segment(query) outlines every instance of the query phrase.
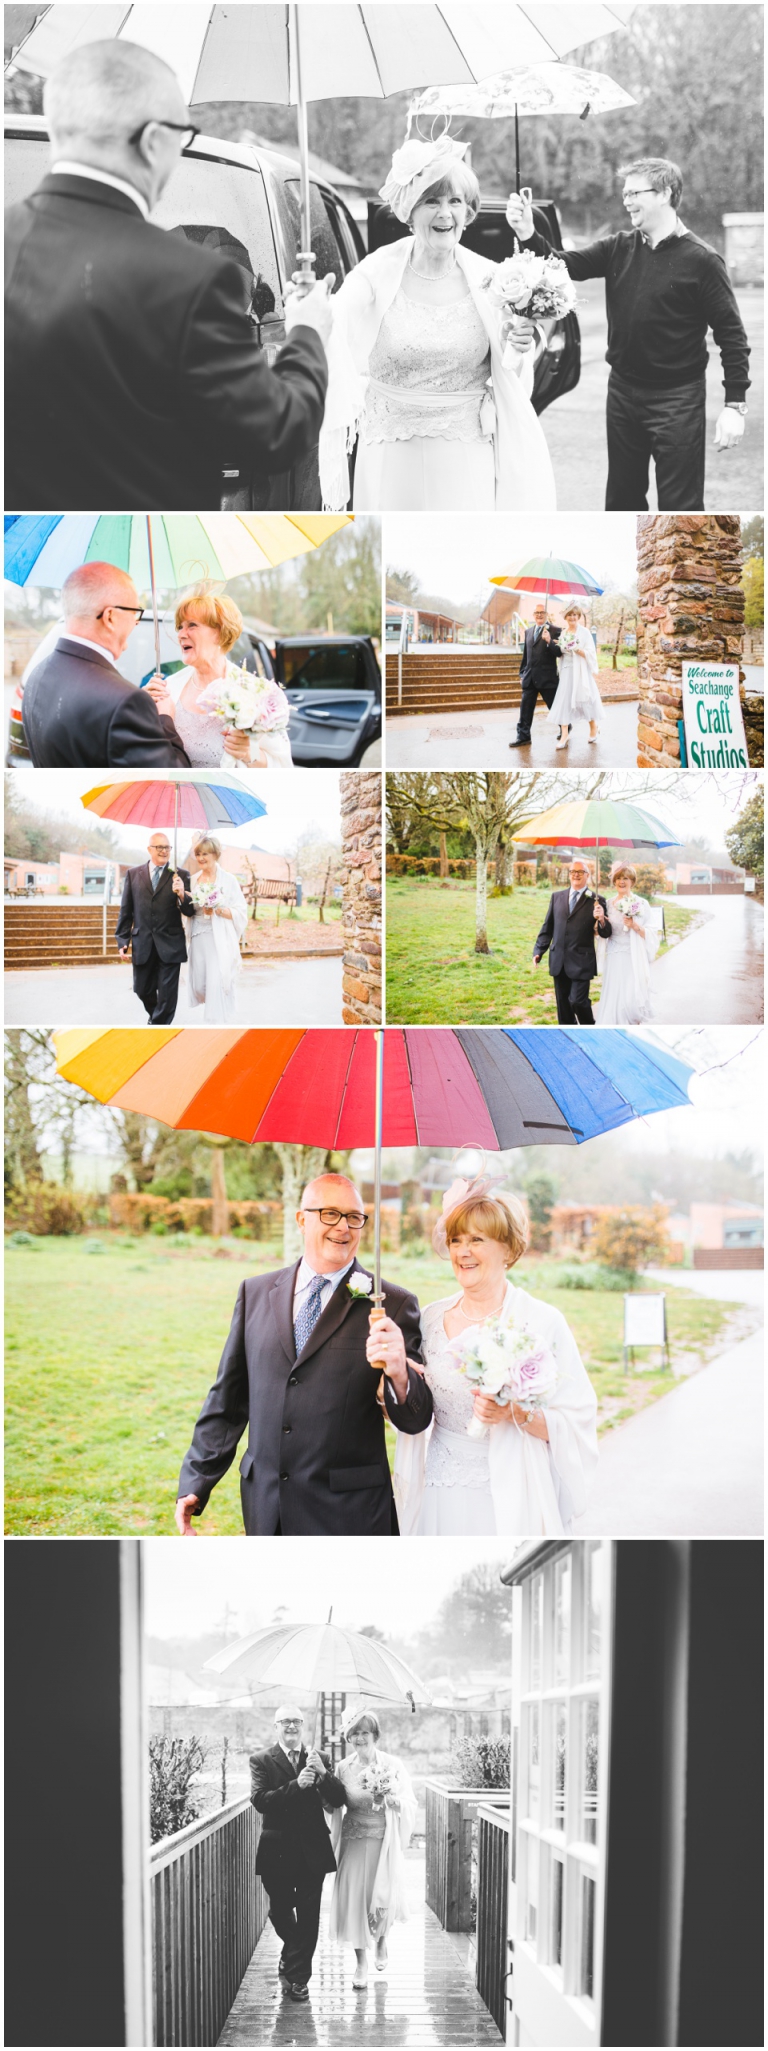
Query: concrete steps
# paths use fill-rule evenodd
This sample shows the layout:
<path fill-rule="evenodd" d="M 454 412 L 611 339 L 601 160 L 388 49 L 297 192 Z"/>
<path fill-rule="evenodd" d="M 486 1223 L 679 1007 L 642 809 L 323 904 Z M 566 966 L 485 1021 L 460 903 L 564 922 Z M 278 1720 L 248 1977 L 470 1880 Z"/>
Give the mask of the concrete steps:
<path fill-rule="evenodd" d="M 101 965 L 119 960 L 114 936 L 119 912 L 117 905 L 107 907 L 107 952 L 103 953 L 103 909 L 100 904 L 70 907 L 5 904 L 5 966 L 7 970 L 45 969 L 55 966 Z"/>
<path fill-rule="evenodd" d="M 478 714 L 485 710 L 518 706 L 521 695 L 519 677 L 521 659 L 518 653 L 507 652 L 490 655 L 474 652 L 443 657 L 438 653 L 421 656 L 404 655 L 402 667 L 402 701 L 398 702 L 398 660 L 390 656 L 386 662 L 387 682 L 386 708 L 388 718 L 409 714 L 440 714 L 470 711 Z"/>

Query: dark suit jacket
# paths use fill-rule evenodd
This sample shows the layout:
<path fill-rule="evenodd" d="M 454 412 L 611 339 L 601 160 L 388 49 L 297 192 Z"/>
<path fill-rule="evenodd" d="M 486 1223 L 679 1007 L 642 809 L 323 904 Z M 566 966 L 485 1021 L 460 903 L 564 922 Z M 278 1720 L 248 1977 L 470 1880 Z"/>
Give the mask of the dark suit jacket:
<path fill-rule="evenodd" d="M 203 1509 L 213 1488 L 230 1466 L 243 1431 L 248 1427 L 248 1447 L 240 1462 L 242 1513 L 248 1535 L 286 1534 L 389 1535 L 397 1531 L 382 1412 L 376 1400 L 377 1378 L 364 1353 L 369 1327 L 369 1302 L 349 1295 L 346 1276 L 330 1298 L 299 1357 L 295 1356 L 292 1301 L 298 1264 L 247 1280 L 240 1287 L 216 1382 L 204 1402 L 181 1473 L 178 1495 L 196 1494 Z M 410 1370 L 407 1401 L 400 1406 L 385 1378 L 386 1409 L 396 1429 L 416 1434 L 428 1427 L 433 1401 L 424 1378 Z M 408 1356 L 422 1357 L 417 1300 L 404 1289 L 385 1283 L 386 1312 L 401 1326 Z"/>
<path fill-rule="evenodd" d="M 18 509 L 216 509 L 221 503 L 223 466 L 270 474 L 286 470 L 318 441 L 327 383 L 327 364 L 322 342 L 311 328 L 295 328 L 272 370 L 259 349 L 245 299 L 243 272 L 230 259 L 146 222 L 130 196 L 77 175 L 48 175 L 37 190 L 6 214 L 6 505 Z"/>
<path fill-rule="evenodd" d="M 185 896 L 182 905 L 172 890 L 173 871 L 170 863 L 166 865 L 156 891 L 152 890 L 148 862 L 128 870 L 124 884 L 119 917 L 115 931 L 116 944 L 121 948 L 131 945 L 133 962 L 140 965 L 148 961 L 153 944 L 161 961 L 169 963 L 187 961 L 187 953 L 182 916 L 194 917 L 196 909 L 190 894 L 191 886 L 189 872 L 182 868 L 177 871 L 184 884 Z"/>
<path fill-rule="evenodd" d="M 559 644 L 561 629 L 546 621 L 551 638 L 549 643 L 544 642 L 542 633 L 535 641 L 535 629 L 532 625 L 525 631 L 524 652 L 520 675 L 522 683 L 529 678 L 543 693 L 550 684 L 556 689 L 558 681 L 558 661 L 563 652 Z"/>
<path fill-rule="evenodd" d="M 339 1808 L 347 1799 L 343 1785 L 333 1774 L 325 1754 L 326 1775 L 311 1788 L 300 1789 L 296 1774 L 281 1746 L 277 1743 L 271 1750 L 250 1756 L 251 1802 L 264 1819 L 256 1854 L 256 1872 L 261 1875 L 268 1892 L 275 1879 L 308 1869 L 321 1876 L 336 1869 L 336 1863 L 323 1808 Z M 302 1747 L 297 1771 L 301 1771 L 307 1760 L 306 1748 Z"/>
<path fill-rule="evenodd" d="M 132 685 L 117 671 L 106 652 L 102 655 L 63 634 L 49 656 L 35 669 L 25 685 L 22 700 L 22 723 L 32 762 L 39 767 L 190 766 L 172 719 L 159 713 L 149 693 Z"/>
<path fill-rule="evenodd" d="M 609 937 L 612 930 L 604 897 L 598 894 L 598 900 L 604 915 L 595 929 L 593 918 L 595 894 L 587 887 L 571 915 L 569 911 L 570 888 L 555 892 L 551 897 L 544 922 L 532 952 L 539 958 L 549 949 L 549 973 L 554 976 L 564 972 L 572 977 L 596 974 L 597 966 L 594 941 L 595 930 L 604 938 Z"/>

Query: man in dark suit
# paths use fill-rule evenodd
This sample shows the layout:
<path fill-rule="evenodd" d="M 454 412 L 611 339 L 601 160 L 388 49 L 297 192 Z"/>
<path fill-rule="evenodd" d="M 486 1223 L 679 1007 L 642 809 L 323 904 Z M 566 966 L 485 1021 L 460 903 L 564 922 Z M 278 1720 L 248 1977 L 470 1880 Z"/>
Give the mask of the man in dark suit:
<path fill-rule="evenodd" d="M 316 1749 L 307 1750 L 302 1737 L 303 1718 L 300 1712 L 288 1705 L 278 1709 L 274 1717 L 278 1740 L 270 1750 L 250 1756 L 251 1802 L 264 1820 L 257 1848 L 256 1867 L 269 1897 L 269 1917 L 283 1945 L 278 1971 L 287 1993 L 294 2001 L 306 2002 L 318 1934 L 324 1876 L 337 1868 L 324 1810 L 340 1807 L 347 1800 L 343 1784 L 332 1773 L 328 1760 Z"/>
<path fill-rule="evenodd" d="M 131 945 L 134 990 L 144 1006 L 150 1025 L 167 1025 L 173 1022 L 177 1003 L 180 966 L 188 958 L 181 916 L 195 916 L 189 872 L 181 868 L 172 873 L 169 864 L 170 846 L 166 833 L 156 828 L 148 845 L 149 861 L 127 871 L 115 935 L 121 959 L 125 959 L 127 950 Z"/>
<path fill-rule="evenodd" d="M 583 858 L 575 857 L 570 866 L 570 889 L 553 892 L 550 899 L 545 920 L 534 946 L 533 961 L 537 966 L 545 951 L 549 948 L 549 971 L 554 981 L 558 1022 L 562 1024 L 595 1024 L 590 998 L 590 981 L 596 973 L 595 934 L 607 939 L 612 931 L 605 898 L 589 890 L 589 870 Z"/>
<path fill-rule="evenodd" d="M 204 1509 L 211 1492 L 231 1464 L 242 1433 L 248 1427 L 248 1446 L 240 1462 L 242 1512 L 248 1535 L 398 1535 L 385 1443 L 384 1412 L 377 1401 L 378 1376 L 366 1358 L 372 1279 L 355 1257 L 366 1216 L 358 1190 L 345 1176 L 327 1173 L 306 1187 L 296 1219 L 304 1241 L 304 1258 L 286 1269 L 251 1278 L 241 1285 L 216 1381 L 205 1400 L 181 1472 L 175 1517 L 181 1535 L 192 1535 L 191 1519 Z M 433 1402 L 426 1382 L 405 1359 L 421 1359 L 418 1304 L 404 1289 L 385 1283 L 388 1317 L 382 1322 L 383 1404 L 395 1429 L 418 1435 L 430 1423 Z"/>
<path fill-rule="evenodd" d="M 529 746 L 531 742 L 531 729 L 537 698 L 540 692 L 548 708 L 552 706 L 558 685 L 558 661 L 563 654 L 559 644 L 561 629 L 551 624 L 548 619 L 546 607 L 542 601 L 535 606 L 533 625 L 526 630 L 523 661 L 520 674 L 521 688 L 521 700 L 516 738 L 509 743 L 510 747 Z"/>
<path fill-rule="evenodd" d="M 29 675 L 22 697 L 22 723 L 29 754 L 36 767 L 84 766 L 102 769 L 109 766 L 189 767 L 189 761 L 175 727 L 171 696 L 157 704 L 148 691 L 135 687 L 114 667 L 143 611 L 131 577 L 107 562 L 90 562 L 73 571 L 63 587 L 64 630 L 53 649 Z"/>
<path fill-rule="evenodd" d="M 53 168 L 40 187 L 6 214 L 6 505 L 19 509 L 216 509 L 221 502 L 224 467 L 262 476 L 286 471 L 314 448 L 322 421 L 327 380 L 324 340 L 331 330 L 330 278 L 286 304 L 287 341 L 272 369 L 257 344 L 241 267 L 221 253 L 151 224 L 148 218 L 194 130 L 174 73 L 160 58 L 128 41 L 87 42 L 68 54 L 46 85 L 44 103 L 50 126 Z"/>

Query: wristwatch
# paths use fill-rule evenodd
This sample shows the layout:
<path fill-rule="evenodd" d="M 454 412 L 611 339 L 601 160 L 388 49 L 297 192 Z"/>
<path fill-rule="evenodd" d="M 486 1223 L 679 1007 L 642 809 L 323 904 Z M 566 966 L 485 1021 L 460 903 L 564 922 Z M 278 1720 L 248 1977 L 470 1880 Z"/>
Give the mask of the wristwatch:
<path fill-rule="evenodd" d="M 748 407 L 746 402 L 734 402 L 725 401 L 725 407 L 729 410 L 736 410 L 741 416 L 746 416 L 748 412 Z"/>

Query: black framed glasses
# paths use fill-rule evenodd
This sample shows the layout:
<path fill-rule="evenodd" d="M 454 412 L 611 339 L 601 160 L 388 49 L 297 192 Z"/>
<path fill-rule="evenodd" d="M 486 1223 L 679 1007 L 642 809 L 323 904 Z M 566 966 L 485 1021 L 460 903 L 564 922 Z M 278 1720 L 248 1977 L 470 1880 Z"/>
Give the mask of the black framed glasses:
<path fill-rule="evenodd" d="M 137 618 L 141 618 L 144 610 L 143 606 L 131 606 L 116 604 L 110 604 L 95 616 L 97 619 L 101 620 L 107 610 L 122 610 L 133 613 Z"/>
<path fill-rule="evenodd" d="M 632 199 L 652 193 L 656 193 L 656 188 L 640 188 L 627 191 L 622 193 L 622 203 L 626 205 Z"/>
<path fill-rule="evenodd" d="M 127 138 L 129 146 L 138 146 L 148 126 L 156 125 L 181 134 L 185 139 L 181 144 L 182 152 L 187 149 L 201 132 L 194 124 L 183 125 L 153 117 L 146 121 Z"/>
<path fill-rule="evenodd" d="M 302 1207 L 307 1213 L 311 1212 L 319 1216 L 323 1223 L 331 1226 L 339 1224 L 342 1220 L 346 1221 L 351 1228 L 362 1228 L 368 1221 L 369 1214 L 357 1211 L 345 1213 L 335 1209 L 327 1209 L 316 1207 Z"/>

